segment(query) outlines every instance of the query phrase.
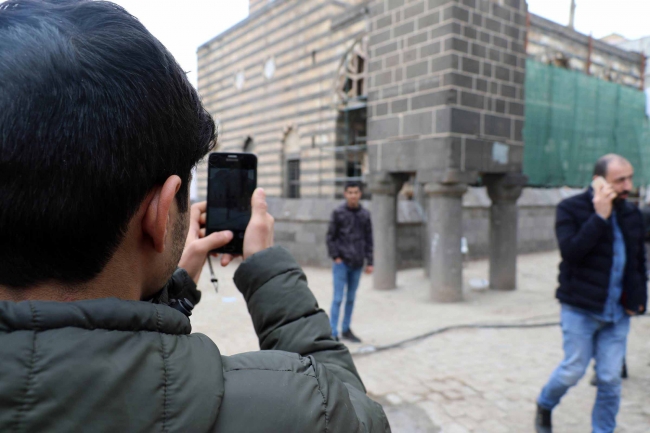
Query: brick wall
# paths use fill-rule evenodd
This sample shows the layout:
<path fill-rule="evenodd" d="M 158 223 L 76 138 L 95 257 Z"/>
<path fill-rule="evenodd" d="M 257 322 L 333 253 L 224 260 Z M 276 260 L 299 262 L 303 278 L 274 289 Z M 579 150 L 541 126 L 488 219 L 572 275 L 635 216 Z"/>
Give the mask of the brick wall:
<path fill-rule="evenodd" d="M 521 170 L 525 62 L 526 4 L 524 0 L 422 0 L 418 1 L 380 0 L 370 5 L 371 25 L 369 44 L 369 122 L 368 127 L 370 170 L 396 172 L 431 171 L 444 173 L 450 169 L 463 172 L 517 172 Z"/>
<path fill-rule="evenodd" d="M 251 139 L 250 151 L 258 155 L 258 180 L 271 196 L 282 196 L 286 165 L 285 156 L 300 160 L 300 197 L 334 197 L 336 192 L 337 162 L 332 148 L 335 144 L 338 113 L 334 91 L 342 60 L 353 45 L 366 34 L 366 8 L 349 3 L 326 0 L 251 0 L 249 17 L 198 48 L 198 89 L 204 103 L 219 125 L 219 150 L 241 152 L 247 140 Z M 206 197 L 206 168 L 203 163 L 198 169 L 197 198 Z"/>

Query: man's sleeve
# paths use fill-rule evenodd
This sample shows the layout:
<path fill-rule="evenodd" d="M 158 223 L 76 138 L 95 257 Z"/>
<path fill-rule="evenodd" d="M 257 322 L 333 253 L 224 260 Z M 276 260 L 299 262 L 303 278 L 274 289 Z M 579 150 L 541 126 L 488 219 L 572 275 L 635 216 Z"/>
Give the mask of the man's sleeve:
<path fill-rule="evenodd" d="M 366 244 L 365 258 L 368 266 L 373 266 L 374 249 L 373 234 L 371 215 L 368 212 L 368 218 L 367 223 L 365 229 L 365 246 Z"/>
<path fill-rule="evenodd" d="M 609 223 L 595 213 L 580 227 L 564 201 L 558 205 L 556 217 L 556 235 L 561 254 L 563 260 L 570 263 L 578 263 L 597 246 Z"/>
<path fill-rule="evenodd" d="M 645 244 L 645 237 L 643 236 L 639 239 L 639 243 L 638 250 L 639 248 L 638 259 L 638 271 L 640 275 L 640 280 L 643 284 L 642 291 L 642 296 L 639 303 L 643 306 L 644 310 L 643 312 L 645 313 L 647 308 L 647 283 L 648 279 L 647 274 L 647 262 Z M 645 235 L 646 226 L 645 228 L 645 222 L 643 217 L 641 217 L 642 231 Z"/>
<path fill-rule="evenodd" d="M 327 386 L 336 389 L 343 385 L 348 391 L 344 393 L 337 393 L 339 399 L 345 397 L 345 401 L 331 402 L 342 407 L 352 404 L 358 421 L 370 431 L 390 431 L 383 411 L 380 406 L 365 395 L 366 391 L 349 352 L 346 346 L 332 338 L 328 317 L 324 311 L 320 309 L 315 298 L 308 287 L 305 275 L 288 251 L 281 247 L 274 247 L 251 256 L 240 266 L 235 275 L 235 283 L 244 296 L 259 340 L 261 350 L 277 350 L 296 353 L 304 357 L 310 357 L 314 361 L 317 374 Z M 332 425 L 336 425 L 336 410 L 330 413 Z M 370 425 L 376 426 L 370 429 Z"/>
<path fill-rule="evenodd" d="M 201 299 L 201 291 L 198 290 L 197 286 L 187 272 L 187 271 L 181 268 L 177 268 L 176 270 L 163 288 L 148 300 L 156 304 L 170 305 L 173 299 L 188 299 L 195 307 Z"/>
<path fill-rule="evenodd" d="M 340 253 L 338 250 L 337 242 L 338 228 L 336 214 L 336 210 L 332 212 L 328 228 L 327 235 L 327 244 L 329 256 L 333 259 L 336 259 L 340 257 Z"/>

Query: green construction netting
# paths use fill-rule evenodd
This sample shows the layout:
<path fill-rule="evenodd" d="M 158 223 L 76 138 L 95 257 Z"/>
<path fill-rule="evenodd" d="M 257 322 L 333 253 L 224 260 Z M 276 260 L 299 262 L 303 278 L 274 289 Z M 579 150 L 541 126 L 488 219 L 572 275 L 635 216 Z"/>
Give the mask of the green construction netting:
<path fill-rule="evenodd" d="M 650 180 L 650 128 L 646 114 L 646 98 L 644 93 L 632 88 L 588 76 L 580 72 L 568 70 L 528 60 L 525 85 L 524 170 L 531 185 L 545 187 L 558 187 L 562 186 L 585 187 L 590 183 L 594 164 L 599 157 L 608 153 L 618 153 L 629 159 L 635 167 L 635 183 L 648 185 Z"/>

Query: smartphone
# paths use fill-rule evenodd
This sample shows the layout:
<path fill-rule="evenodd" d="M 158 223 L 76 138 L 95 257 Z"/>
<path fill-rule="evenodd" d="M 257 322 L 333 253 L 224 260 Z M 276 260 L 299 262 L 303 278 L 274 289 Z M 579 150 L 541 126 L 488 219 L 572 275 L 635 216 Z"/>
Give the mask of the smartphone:
<path fill-rule="evenodd" d="M 251 217 L 251 200 L 253 193 L 257 186 L 257 158 L 254 154 L 244 153 L 223 153 L 218 152 L 209 154 L 208 167 L 208 187 L 206 235 L 216 232 L 228 230 L 233 233 L 233 240 L 223 247 L 212 251 L 216 253 L 224 253 L 240 255 L 243 253 L 243 244 L 245 232 Z"/>
<path fill-rule="evenodd" d="M 591 185 L 594 190 L 595 191 L 596 191 L 600 190 L 603 186 L 607 185 L 607 183 L 605 179 L 601 176 L 598 176 L 593 180 Z"/>

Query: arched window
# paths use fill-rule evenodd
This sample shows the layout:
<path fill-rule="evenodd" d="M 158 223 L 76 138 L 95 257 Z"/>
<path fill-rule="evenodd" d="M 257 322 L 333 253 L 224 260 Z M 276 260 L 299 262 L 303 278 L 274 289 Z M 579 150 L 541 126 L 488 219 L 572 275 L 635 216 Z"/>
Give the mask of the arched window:
<path fill-rule="evenodd" d="M 349 181 L 363 181 L 363 175 L 367 168 L 366 136 L 367 130 L 367 103 L 366 68 L 368 58 L 367 51 L 367 41 L 365 37 L 359 37 L 350 47 L 341 60 L 336 81 L 335 80 L 336 107 L 338 111 L 337 120 L 335 151 L 337 156 L 336 177 L 337 191 L 342 191 L 342 186 Z"/>
<path fill-rule="evenodd" d="M 358 38 L 342 59 L 338 72 L 335 91 L 337 96 L 339 108 L 349 107 L 350 104 L 358 100 L 365 99 L 367 94 L 366 77 L 366 66 L 368 57 L 367 52 L 367 44 L 365 38 Z"/>

